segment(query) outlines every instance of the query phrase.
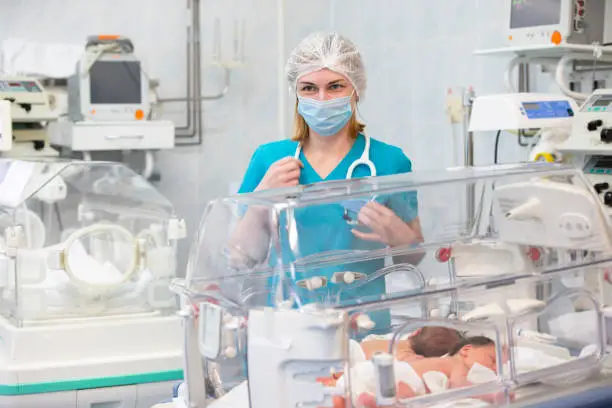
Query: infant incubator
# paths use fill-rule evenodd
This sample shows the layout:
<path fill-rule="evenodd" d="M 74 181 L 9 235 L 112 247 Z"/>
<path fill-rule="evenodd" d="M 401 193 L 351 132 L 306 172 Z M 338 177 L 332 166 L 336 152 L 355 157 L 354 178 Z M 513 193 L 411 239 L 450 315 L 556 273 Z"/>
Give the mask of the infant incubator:
<path fill-rule="evenodd" d="M 580 171 L 566 166 L 546 164 L 519 165 L 457 169 L 332 182 L 223 198 L 209 203 L 192 248 L 186 278 L 174 281 L 171 288 L 182 296 L 185 337 L 185 377 L 177 403 L 192 407 L 248 407 L 255 408 L 326 407 L 351 406 L 365 393 L 376 400 L 378 406 L 464 406 L 509 405 L 543 391 L 541 387 L 562 387 L 602 375 L 607 339 L 604 326 L 605 307 L 610 304 L 607 273 L 612 261 L 611 226 L 599 200 Z M 468 363 L 464 386 L 456 387 L 445 375 L 424 375 L 415 383 L 403 378 L 407 362 L 398 354 L 401 342 L 424 326 L 452 328 L 461 338 L 484 337 L 494 341 L 491 367 Z M 393 247 L 356 238 L 351 229 L 369 230 L 355 220 L 361 208 L 374 200 L 415 228 L 420 224 L 423 234 L 422 242 Z M 370 340 L 388 340 L 388 349 L 367 361 L 360 347 Z M 402 398 L 399 382 L 424 385 L 417 394 Z M 335 215 L 347 221 L 342 229 L 325 229 Z M 319 211 L 324 217 L 307 216 Z"/>
<path fill-rule="evenodd" d="M 144 179 L 122 164 L 100 162 L 27 160 L 0 160 L 0 405 L 20 407 L 56 407 L 109 406 L 120 403 L 124 406 L 148 407 L 171 392 L 173 383 L 182 378 L 181 322 L 176 313 L 178 305 L 176 295 L 169 290 L 170 281 L 176 277 L 176 243 L 185 236 L 184 222 L 177 217 L 171 204 Z"/>

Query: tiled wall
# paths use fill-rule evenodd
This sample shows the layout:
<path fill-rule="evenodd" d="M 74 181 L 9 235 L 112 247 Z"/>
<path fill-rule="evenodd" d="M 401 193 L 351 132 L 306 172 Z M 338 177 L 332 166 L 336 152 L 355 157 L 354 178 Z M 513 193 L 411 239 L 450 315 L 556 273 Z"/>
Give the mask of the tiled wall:
<path fill-rule="evenodd" d="M 441 168 L 452 164 L 451 151 L 452 132 L 444 114 L 446 88 L 472 85 L 478 94 L 501 92 L 505 59 L 472 56 L 473 49 L 499 46 L 504 36 L 504 0 L 307 0 L 286 0 L 286 24 L 284 57 L 299 40 L 313 30 L 335 28 L 352 38 L 362 49 L 369 74 L 369 90 L 360 110 L 372 136 L 401 146 L 413 161 L 415 169 Z M 212 198 L 227 193 L 230 182 L 239 181 L 254 148 L 260 143 L 285 137 L 278 132 L 279 57 L 277 27 L 277 0 L 202 0 L 202 40 L 204 61 L 210 58 L 214 20 L 219 17 L 222 24 L 223 46 L 226 56 L 232 49 L 232 32 L 235 19 L 246 21 L 245 65 L 233 72 L 231 88 L 226 98 L 204 104 L 205 126 L 203 145 L 197 147 L 183 147 L 158 155 L 163 178 L 159 187 L 174 203 L 193 233 L 206 202 Z M 161 97 L 183 96 L 185 87 L 185 24 L 188 18 L 184 0 L 0 0 L 0 35 L 52 42 L 82 43 L 88 34 L 117 33 L 130 37 L 135 44 L 137 54 L 147 62 L 149 75 L 161 80 Z M 493 139 L 490 135 L 478 135 L 476 139 L 476 163 L 492 162 Z M 203 93 L 214 93 L 223 84 L 219 69 L 204 65 Z M 515 161 L 526 157 L 511 136 L 501 141 L 501 158 L 505 161 Z M 165 117 L 183 122 L 184 105 L 174 104 L 164 107 Z M 181 257 L 184 264 L 187 247 L 184 242 Z M 287 112 L 294 101 L 287 97 Z"/>

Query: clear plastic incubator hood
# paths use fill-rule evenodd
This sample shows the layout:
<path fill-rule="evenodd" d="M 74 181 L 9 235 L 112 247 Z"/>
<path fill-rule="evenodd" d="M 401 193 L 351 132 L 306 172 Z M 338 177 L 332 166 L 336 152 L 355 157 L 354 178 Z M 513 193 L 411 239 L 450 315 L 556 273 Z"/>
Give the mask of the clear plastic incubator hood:
<path fill-rule="evenodd" d="M 341 181 L 222 198 L 208 204 L 192 249 L 186 277 L 173 283 L 172 289 L 183 296 L 186 385 L 180 396 L 191 407 L 240 407 L 263 408 L 381 406 L 484 406 L 492 404 L 510 404 L 542 389 L 524 385 L 563 386 L 600 375 L 606 340 L 602 308 L 610 302 L 609 284 L 603 279 L 612 261 L 611 225 L 591 185 L 578 169 L 552 164 L 529 164 L 479 168 L 470 168 Z M 376 226 L 367 220 L 371 210 L 380 212 Z"/>
<path fill-rule="evenodd" d="M 177 296 L 169 290 L 170 281 L 176 277 L 176 242 L 185 236 L 185 223 L 177 217 L 171 204 L 140 176 L 122 164 L 102 162 L 25 160 L 4 160 L 0 161 L 0 339 L 0 406 L 22 403 L 29 407 L 76 406 L 75 394 L 81 395 L 90 389 L 105 386 L 122 401 L 129 393 L 145 396 L 156 388 L 138 389 L 145 383 L 161 383 L 182 378 L 181 340 Z M 25 402 L 20 399 L 40 392 L 47 396 Z M 167 394 L 172 385 L 166 385 L 163 392 Z"/>

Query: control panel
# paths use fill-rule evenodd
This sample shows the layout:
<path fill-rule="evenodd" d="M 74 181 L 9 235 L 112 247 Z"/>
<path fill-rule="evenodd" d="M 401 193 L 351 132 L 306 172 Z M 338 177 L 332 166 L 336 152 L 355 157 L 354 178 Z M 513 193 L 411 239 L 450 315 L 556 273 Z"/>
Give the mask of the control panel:
<path fill-rule="evenodd" d="M 0 80 L 0 93 L 10 93 L 33 92 L 42 92 L 41 88 L 40 88 L 36 82 L 30 80 L 26 81 L 22 81 L 16 80 L 13 81 L 9 80 Z"/>
<path fill-rule="evenodd" d="M 611 213 L 612 211 L 612 192 L 611 188 L 612 184 L 612 156 L 591 156 L 583 170 L 585 174 L 590 181 L 606 207 L 609 207 Z"/>
<path fill-rule="evenodd" d="M 563 118 L 568 118 L 574 116 L 574 112 L 568 101 L 562 100 L 557 101 L 543 101 L 523 102 L 520 108 L 521 114 L 529 119 L 540 119 Z"/>
<path fill-rule="evenodd" d="M 595 94 L 588 99 L 581 108 L 581 112 L 612 112 L 612 107 L 610 106 L 612 103 L 612 94 Z"/>
<path fill-rule="evenodd" d="M 42 121 L 55 120 L 57 117 L 51 111 L 49 104 L 49 98 L 39 81 L 33 78 L 4 76 L 0 78 L 0 100 L 4 100 L 11 103 L 11 115 L 13 123 L 41 122 Z"/>
<path fill-rule="evenodd" d="M 470 119 L 469 131 L 513 130 L 520 129 L 569 128 L 573 125 L 575 116 L 579 109 L 575 101 L 565 96 L 553 94 L 519 93 L 509 94 L 486 95 L 475 98 Z"/>
<path fill-rule="evenodd" d="M 567 140 L 556 148 L 561 152 L 570 152 L 582 154 L 588 156 L 605 156 L 612 155 L 612 89 L 599 89 L 594 92 L 579 109 L 573 122 L 571 135 Z"/>

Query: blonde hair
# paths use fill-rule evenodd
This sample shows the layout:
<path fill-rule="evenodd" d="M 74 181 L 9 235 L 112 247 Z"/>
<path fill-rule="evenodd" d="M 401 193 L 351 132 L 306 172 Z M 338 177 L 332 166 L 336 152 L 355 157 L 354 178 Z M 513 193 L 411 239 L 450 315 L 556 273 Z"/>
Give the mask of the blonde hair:
<path fill-rule="evenodd" d="M 310 129 L 303 117 L 298 113 L 298 101 L 296 97 L 296 101 L 294 111 L 294 132 L 291 140 L 303 143 L 308 140 Z M 353 111 L 351 118 L 349 119 L 348 132 L 350 138 L 356 139 L 359 133 L 362 133 L 365 129 L 366 125 L 358 121 L 356 114 L 355 103 L 352 102 L 353 107 L 352 111 Z"/>

